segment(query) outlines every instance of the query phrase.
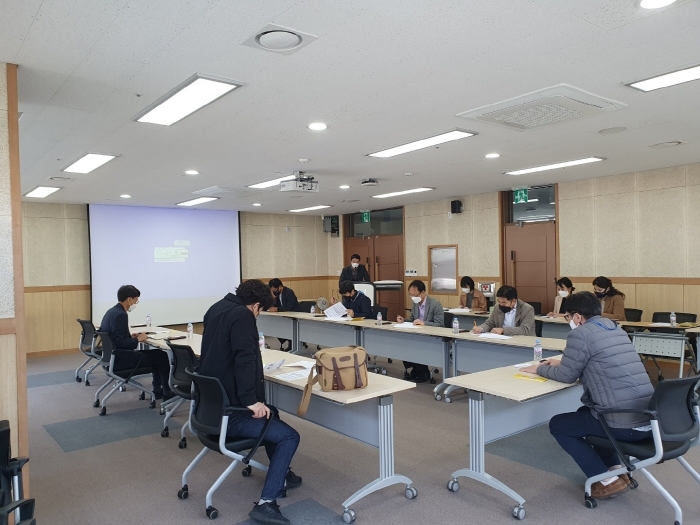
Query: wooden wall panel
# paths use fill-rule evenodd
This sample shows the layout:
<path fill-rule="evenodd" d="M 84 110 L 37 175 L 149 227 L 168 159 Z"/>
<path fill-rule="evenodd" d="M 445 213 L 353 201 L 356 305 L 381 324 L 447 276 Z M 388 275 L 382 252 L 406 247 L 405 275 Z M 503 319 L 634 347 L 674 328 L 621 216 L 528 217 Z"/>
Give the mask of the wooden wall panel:
<path fill-rule="evenodd" d="M 17 366 L 17 359 L 16 338 L 15 334 L 8 334 L 6 335 L 0 335 L 0 371 L 5 371 L 0 382 L 0 419 L 7 419 L 10 423 L 11 431 L 11 445 L 13 452 L 20 450 L 19 445 L 17 428 L 19 423 L 18 415 L 17 390 L 17 376 L 15 373 Z"/>
<path fill-rule="evenodd" d="M 58 292 L 62 294 L 63 314 L 63 349 L 78 348 L 81 331 L 80 325 L 77 323 L 77 319 L 90 319 L 91 314 L 90 307 L 90 291 L 81 290 L 83 291 L 66 291 Z"/>
<path fill-rule="evenodd" d="M 696 313 L 700 316 L 700 285 L 683 285 L 683 307 L 682 312 L 691 313 Z"/>
<path fill-rule="evenodd" d="M 62 292 L 41 292 L 25 294 L 25 312 L 27 324 L 28 345 L 27 352 L 31 353 L 63 349 L 64 340 L 63 335 L 64 322 L 63 317 L 63 299 Z"/>
<path fill-rule="evenodd" d="M 658 311 L 681 311 L 684 306 L 683 289 L 683 285 L 672 284 L 668 285 L 636 284 L 636 308 L 643 310 L 642 321 L 651 321 L 653 312 Z"/>

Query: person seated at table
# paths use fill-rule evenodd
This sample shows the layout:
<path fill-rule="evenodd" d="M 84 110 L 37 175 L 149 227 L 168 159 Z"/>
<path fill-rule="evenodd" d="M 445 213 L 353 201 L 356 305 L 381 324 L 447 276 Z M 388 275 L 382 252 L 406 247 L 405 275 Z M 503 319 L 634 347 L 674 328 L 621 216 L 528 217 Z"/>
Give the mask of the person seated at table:
<path fill-rule="evenodd" d="M 373 316 L 371 301 L 364 293 L 356 291 L 354 284 L 349 281 L 342 281 L 339 286 L 339 292 L 342 297 L 342 304 L 347 310 L 347 317 L 363 317 L 370 320 Z M 338 303 L 333 297 L 332 304 Z"/>
<path fill-rule="evenodd" d="M 360 263 L 360 255 L 354 253 L 351 257 L 351 264 L 347 267 L 343 268 L 339 280 L 339 284 L 344 281 L 359 282 L 370 282 L 370 276 L 365 266 Z"/>
<path fill-rule="evenodd" d="M 494 308 L 486 322 L 479 326 L 475 326 L 471 332 L 477 334 L 488 332 L 509 336 L 520 335 L 535 335 L 535 329 L 534 308 L 529 304 L 518 299 L 516 289 L 508 285 L 499 287 L 496 293 L 497 301 L 497 308 Z"/>
<path fill-rule="evenodd" d="M 564 317 L 566 313 L 565 307 L 564 306 L 567 298 L 573 294 L 575 289 L 571 281 L 568 277 L 562 277 L 556 281 L 556 284 L 558 293 L 555 298 L 553 311 L 547 314 L 548 317 Z"/>
<path fill-rule="evenodd" d="M 460 283 L 461 289 L 460 299 L 459 303 L 461 308 L 468 308 L 472 310 L 488 312 L 488 301 L 481 291 L 475 288 L 475 284 L 472 278 L 468 276 L 463 276 Z"/>
<path fill-rule="evenodd" d="M 550 432 L 564 450 L 570 454 L 588 478 L 622 467 L 616 452 L 590 446 L 585 439 L 586 435 L 607 436 L 600 421 L 600 412 L 606 410 L 635 410 L 641 413 L 617 413 L 604 416 L 613 437 L 623 441 L 640 441 L 651 437 L 649 418 L 640 412 L 648 409 L 649 401 L 654 391 L 645 368 L 627 334 L 612 321 L 601 316 L 601 303 L 591 292 L 578 292 L 569 297 L 566 302 L 566 318 L 571 326 L 561 361 L 552 359 L 520 370 L 568 384 L 579 380 L 584 390 L 581 400 L 584 405 L 576 412 L 556 414 L 549 422 Z M 624 474 L 594 483 L 591 487 L 591 496 L 597 499 L 609 498 L 628 491 L 630 483 L 628 476 Z"/>
<path fill-rule="evenodd" d="M 298 300 L 293 290 L 283 285 L 282 281 L 278 278 L 274 278 L 269 281 L 269 286 L 274 298 L 274 305 L 267 310 L 270 312 L 279 312 L 296 311 L 299 305 Z M 280 346 L 280 350 L 287 351 L 291 351 L 291 341 L 285 339 L 279 338 Z M 290 343 L 285 350 L 284 346 L 285 342 Z"/>
<path fill-rule="evenodd" d="M 604 276 L 598 276 L 592 282 L 595 295 L 599 298 L 602 310 L 602 316 L 606 318 L 618 321 L 626 321 L 625 310 L 625 294 L 613 287 L 612 281 Z"/>
<path fill-rule="evenodd" d="M 261 311 L 272 306 L 273 300 L 269 287 L 259 280 L 253 279 L 240 284 L 234 294 L 230 293 L 209 308 L 203 319 L 204 328 L 201 346 L 201 356 L 197 373 L 218 378 L 227 394 L 231 406 L 246 407 L 249 411 L 234 411 L 229 418 L 227 436 L 241 438 L 258 438 L 266 421 L 271 417 L 271 410 L 266 404 L 262 357 L 258 344 L 258 334 L 256 319 Z M 269 461 L 269 465 L 260 499 L 248 515 L 256 522 L 266 524 L 287 525 L 291 522 L 280 513 L 276 500 L 284 495 L 285 481 L 287 490 L 301 485 L 302 478 L 294 474 L 289 466 L 300 442 L 300 434 L 277 416 L 270 423 L 263 441 Z"/>
<path fill-rule="evenodd" d="M 147 333 L 130 333 L 129 326 L 128 312 L 133 312 L 139 302 L 140 292 L 134 285 L 125 285 L 120 287 L 117 293 L 118 303 L 106 312 L 100 324 L 100 331 L 109 333 L 115 350 L 136 350 L 139 344 L 148 338 Z M 145 367 L 152 367 L 153 391 L 157 399 L 170 399 L 175 395 L 169 388 L 170 363 L 167 353 L 159 349 L 150 349 L 126 354 L 115 355 L 115 370 L 130 370 Z"/>
<path fill-rule="evenodd" d="M 420 326 L 431 326 L 444 327 L 444 310 L 442 304 L 438 301 L 427 296 L 425 284 L 422 280 L 414 280 L 409 285 L 408 292 L 413 302 L 409 318 L 405 319 L 401 316 L 397 316 L 397 322 L 402 323 L 405 321 Z M 430 376 L 429 368 L 427 365 L 404 361 L 403 363 L 406 370 L 403 378 L 418 383 L 426 382 Z M 407 369 L 411 369 L 410 374 Z"/>

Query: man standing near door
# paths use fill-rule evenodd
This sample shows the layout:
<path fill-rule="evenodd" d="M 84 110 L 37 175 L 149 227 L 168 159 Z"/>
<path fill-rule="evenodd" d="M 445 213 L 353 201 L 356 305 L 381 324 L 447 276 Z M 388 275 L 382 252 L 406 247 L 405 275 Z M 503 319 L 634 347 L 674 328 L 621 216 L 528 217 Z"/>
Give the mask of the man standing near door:
<path fill-rule="evenodd" d="M 339 279 L 339 283 L 344 281 L 357 282 L 370 282 L 370 276 L 365 266 L 360 263 L 360 254 L 353 254 L 351 257 L 351 264 L 347 267 L 343 268 Z"/>

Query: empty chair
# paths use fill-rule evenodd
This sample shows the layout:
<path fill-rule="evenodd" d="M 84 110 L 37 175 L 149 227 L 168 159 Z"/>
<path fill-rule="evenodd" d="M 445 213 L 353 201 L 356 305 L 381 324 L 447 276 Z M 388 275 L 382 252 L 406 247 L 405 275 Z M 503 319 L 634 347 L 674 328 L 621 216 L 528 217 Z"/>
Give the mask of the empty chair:
<path fill-rule="evenodd" d="M 308 300 L 304 300 L 306 301 L 299 301 L 297 308 L 295 308 L 295 311 L 300 312 L 310 313 L 311 307 L 316 305 L 316 301 Z"/>
<path fill-rule="evenodd" d="M 11 430 L 8 420 L 0 420 L 0 525 L 6 524 L 10 513 L 15 513 L 15 523 L 19 525 L 21 520 L 22 525 L 29 525 L 32 521 L 34 509 L 34 500 L 24 500 L 23 487 L 22 468 L 30 459 L 25 457 L 12 458 L 11 449 Z"/>
<path fill-rule="evenodd" d="M 14 513 L 15 514 L 14 523 L 16 525 L 36 525 L 36 521 L 34 518 L 35 499 L 23 499 L 21 500 L 12 502 L 4 506 L 0 506 L 0 525 L 8 525 L 10 522 L 9 516 Z M 0 489 L 0 501 L 5 498 L 4 491 Z"/>
<path fill-rule="evenodd" d="M 192 390 L 194 405 L 191 421 L 193 429 L 204 447 L 182 474 L 182 487 L 178 492 L 179 499 L 187 499 L 189 491 L 187 477 L 208 451 L 213 450 L 233 459 L 231 463 L 211 486 L 206 495 L 206 514 L 209 519 L 216 519 L 219 511 L 212 506 L 213 494 L 241 461 L 246 465 L 243 471 L 243 477 L 249 477 L 252 467 L 267 473 L 267 467 L 251 459 L 262 442 L 273 416 L 277 415 L 276 409 L 270 405 L 271 415 L 266 421 L 259 438 L 246 438 L 228 437 L 226 433 L 230 416 L 237 411 L 250 411 L 245 407 L 231 406 L 223 386 L 218 378 L 199 375 L 188 370 L 186 371 L 194 385 Z M 242 454 L 248 450 L 247 456 Z"/>
<path fill-rule="evenodd" d="M 696 340 L 694 336 L 687 347 L 686 358 L 691 367 L 689 371 L 694 371 L 697 375 Z M 697 314 L 691 313 L 676 312 L 676 323 L 697 323 Z M 670 312 L 654 312 L 652 316 L 652 322 L 666 323 L 670 323 Z M 669 333 L 674 334 L 679 332 L 676 329 L 662 328 L 654 328 L 653 331 L 660 333 Z M 655 359 L 653 359 L 659 371 L 659 377 L 662 379 L 661 370 Z"/>
<path fill-rule="evenodd" d="M 697 320 L 697 314 L 690 313 L 676 312 L 676 319 L 677 323 L 695 323 Z M 670 312 L 654 312 L 652 315 L 652 322 L 657 323 L 663 322 L 664 323 L 670 323 Z"/>
<path fill-rule="evenodd" d="M 81 326 L 81 334 L 79 344 L 80 351 L 86 356 L 86 360 L 75 370 L 75 381 L 79 383 L 84 380 L 80 376 L 80 371 L 93 360 L 97 360 L 85 373 L 85 386 L 90 386 L 89 377 L 90 373 L 100 364 L 101 358 L 101 350 L 97 344 L 97 338 L 95 328 L 91 321 L 78 319 L 76 320 Z"/>
<path fill-rule="evenodd" d="M 193 408 L 191 389 L 192 381 L 186 370 L 195 370 L 199 361 L 192 349 L 189 345 L 184 345 L 168 342 L 172 355 L 173 366 L 170 377 L 170 386 L 172 391 L 178 396 L 177 401 L 166 413 L 164 421 L 164 428 L 160 435 L 163 437 L 169 437 L 169 432 L 168 423 L 175 411 L 186 401 L 190 401 L 190 404 L 187 422 L 181 427 L 181 439 L 178 446 L 181 449 L 187 448 L 186 433 L 187 428 L 193 435 L 195 433 L 191 425 L 192 412 Z"/>
<path fill-rule="evenodd" d="M 615 451 L 624 464 L 622 468 L 606 472 L 588 479 L 585 485 L 585 504 L 589 509 L 597 506 L 596 500 L 591 497 L 591 484 L 614 475 L 628 474 L 632 483 L 632 487 L 636 489 L 637 483 L 631 476 L 633 472 L 640 471 L 672 506 L 675 513 L 675 525 L 682 525 L 682 512 L 680 506 L 670 494 L 647 469 L 648 466 L 670 460 L 675 458 L 699 484 L 700 476 L 682 456 L 686 453 L 698 436 L 700 415 L 697 397 L 695 391 L 698 381 L 697 377 L 667 380 L 659 383 L 651 399 L 647 410 L 638 412 L 648 415 L 651 419 L 652 437 L 641 441 L 627 442 L 614 439 L 610 433 L 604 415 L 619 412 L 614 410 L 599 412 L 599 418 L 607 437 L 586 436 L 586 442 L 595 447 Z"/>
<path fill-rule="evenodd" d="M 643 313 L 643 310 L 631 308 L 624 308 L 626 321 L 633 322 L 641 322 L 642 317 Z"/>
<path fill-rule="evenodd" d="M 542 337 L 543 321 L 535 320 L 535 337 Z M 535 315 L 541 315 L 542 313 L 541 306 L 541 302 L 533 302 L 525 301 L 533 307 Z"/>
<path fill-rule="evenodd" d="M 100 403 L 99 396 L 103 390 L 113 383 L 115 383 L 113 387 L 107 395 L 102 399 L 100 415 L 102 416 L 106 415 L 106 401 L 118 390 L 124 391 L 127 384 L 133 386 L 141 391 L 140 399 L 145 399 L 145 394 L 151 395 L 151 402 L 148 408 L 155 408 L 156 404 L 155 393 L 144 386 L 136 380 L 136 377 L 146 375 L 152 375 L 152 366 L 144 367 L 138 366 L 130 368 L 126 368 L 120 365 L 119 359 L 120 355 L 127 355 L 138 354 L 137 350 L 114 349 L 112 341 L 108 332 L 97 331 L 97 334 L 100 338 L 102 342 L 102 353 L 101 364 L 108 378 L 107 382 L 99 388 L 95 395 L 94 407 L 100 407 Z"/>

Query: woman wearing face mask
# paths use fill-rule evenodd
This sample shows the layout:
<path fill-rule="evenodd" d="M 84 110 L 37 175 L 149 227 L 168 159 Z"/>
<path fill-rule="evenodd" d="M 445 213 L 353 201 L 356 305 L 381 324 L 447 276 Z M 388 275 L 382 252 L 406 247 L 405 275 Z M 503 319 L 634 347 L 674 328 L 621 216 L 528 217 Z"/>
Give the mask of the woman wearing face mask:
<path fill-rule="evenodd" d="M 475 288 L 475 284 L 472 278 L 468 276 L 464 276 L 461 280 L 461 288 L 460 301 L 459 303 L 461 308 L 469 308 L 474 311 L 481 311 L 488 312 L 488 305 L 487 298 L 480 291 Z"/>
<path fill-rule="evenodd" d="M 556 283 L 558 294 L 555 299 L 553 311 L 547 314 L 548 317 L 563 317 L 567 314 L 564 306 L 566 299 L 572 295 L 575 289 L 570 279 L 566 277 L 561 277 Z"/>
<path fill-rule="evenodd" d="M 612 281 L 604 276 L 598 276 L 592 283 L 595 294 L 601 302 L 602 312 L 603 317 L 619 321 L 626 321 L 624 305 L 625 294 L 613 287 Z"/>

